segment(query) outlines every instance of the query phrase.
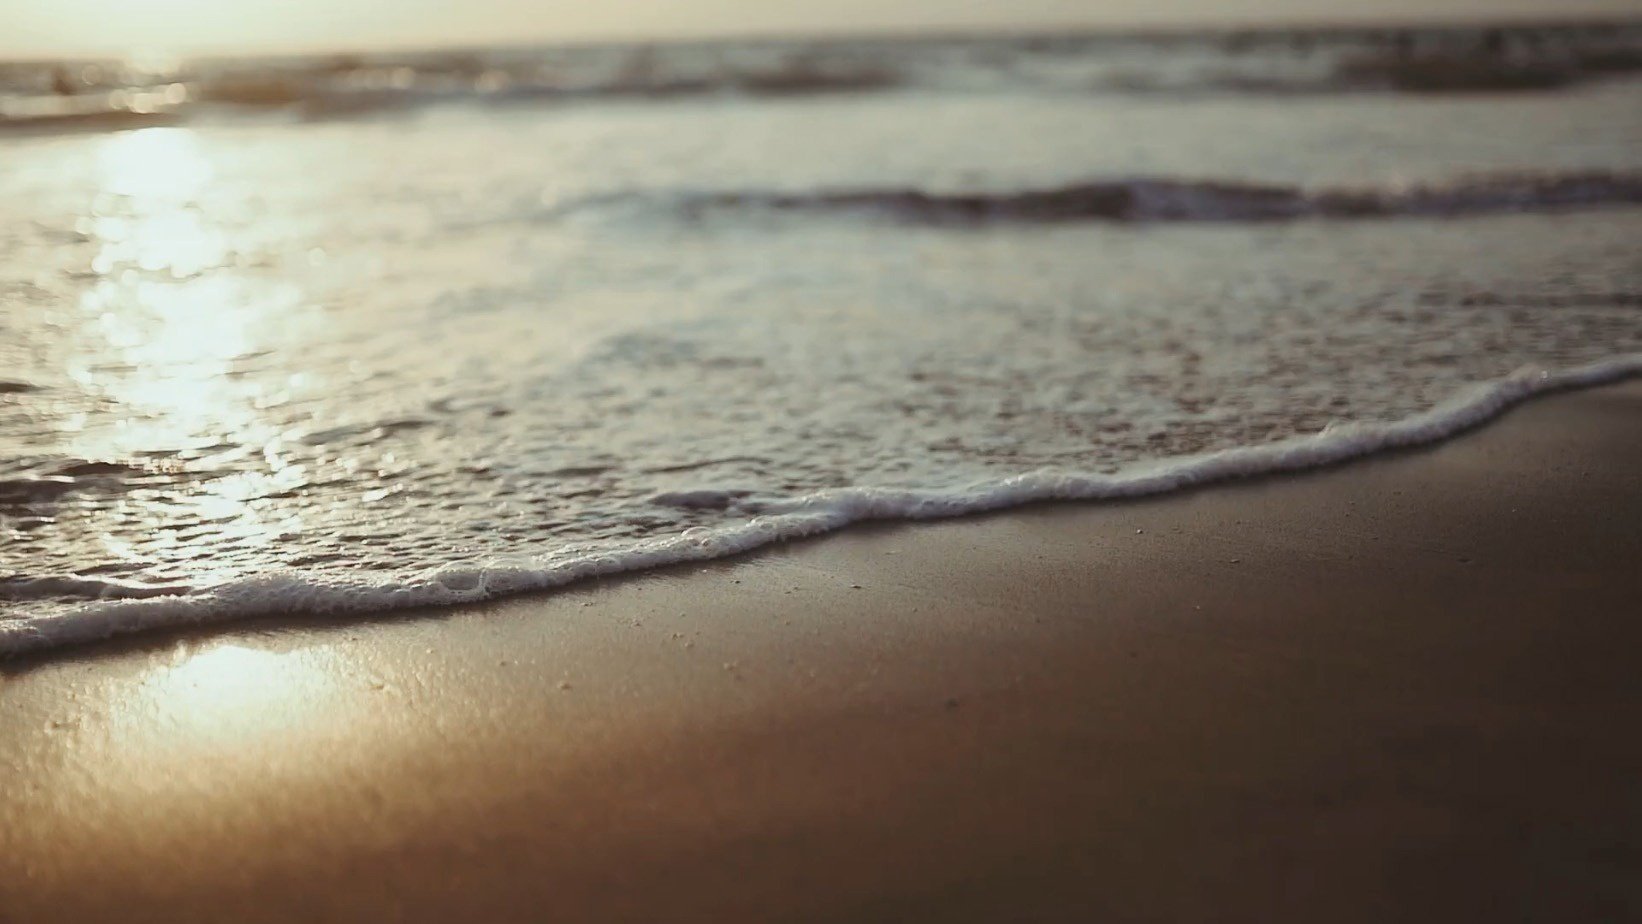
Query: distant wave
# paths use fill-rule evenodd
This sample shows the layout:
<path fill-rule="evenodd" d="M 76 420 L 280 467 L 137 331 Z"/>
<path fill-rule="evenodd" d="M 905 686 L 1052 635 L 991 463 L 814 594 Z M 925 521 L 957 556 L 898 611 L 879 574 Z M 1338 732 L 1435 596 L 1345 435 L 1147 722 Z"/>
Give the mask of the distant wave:
<path fill-rule="evenodd" d="M 1518 91 L 1559 89 L 1601 76 L 1642 70 L 1642 53 L 1632 50 L 1627 54 L 1592 56 L 1587 60 L 1578 56 L 1520 60 L 1497 54 L 1473 52 L 1449 53 L 1383 53 L 1349 57 L 1337 64 L 1327 80 L 1327 87 L 1342 90 L 1379 90 L 1421 93 Z"/>
<path fill-rule="evenodd" d="M 63 134 L 75 132 L 107 132 L 175 124 L 183 119 L 184 113 L 176 107 L 151 107 L 142 102 L 132 102 L 127 94 L 108 93 L 91 96 L 57 97 L 35 97 L 7 100 L 0 98 L 0 131 L 22 134 Z"/>
<path fill-rule="evenodd" d="M 1597 80 L 1642 73 L 1642 23 L 1414 29 L 1281 30 L 1154 34 L 751 41 L 258 59 L 198 60 L 160 76 L 114 62 L 0 62 L 0 131 L 110 130 L 235 114 L 278 114 L 316 120 L 405 112 L 443 103 L 489 106 L 535 105 L 617 98 L 661 100 L 718 96 L 772 97 L 812 94 L 861 94 L 903 89 L 944 92 L 997 91 L 1075 94 L 1245 94 L 1428 93 L 1553 91 Z"/>
<path fill-rule="evenodd" d="M 882 91 L 906 85 L 907 77 L 888 63 L 820 61 L 799 57 L 770 64 L 728 66 L 698 71 L 627 62 L 610 73 L 542 74 L 526 69 L 487 69 L 473 75 L 453 75 L 440 68 L 424 69 L 377 64 L 351 69 L 317 65 L 195 75 L 191 80 L 168 85 L 176 101 L 166 100 L 154 87 L 0 97 L 0 132 L 38 132 L 109 131 L 198 120 L 225 114 L 280 114 L 308 121 L 409 112 L 435 105 L 454 103 L 498 107 L 618 98 L 665 99 L 714 95 L 768 97 Z"/>
<path fill-rule="evenodd" d="M 1423 47 L 1409 41 L 1365 50 L 1340 50 L 1325 67 L 1292 69 L 1209 67 L 1195 72 L 1188 78 L 1170 80 L 1155 72 L 1122 72 L 1096 81 L 1093 90 L 1138 92 L 1153 91 L 1246 93 L 1284 95 L 1372 93 L 1448 94 L 1459 93 L 1503 93 L 1559 90 L 1605 79 L 1642 73 L 1642 48 L 1634 44 L 1595 48 L 1532 48 L 1520 51 L 1489 47 L 1486 43 Z"/>
<path fill-rule="evenodd" d="M 1085 182 L 1047 189 L 999 192 L 936 192 L 912 188 L 850 189 L 807 192 L 739 191 L 682 194 L 673 204 L 686 217 L 701 217 L 714 211 L 754 209 L 774 212 L 853 213 L 918 223 L 965 224 L 1024 222 L 1129 221 L 1134 222 L 1197 221 L 1269 221 L 1311 218 L 1364 218 L 1406 216 L 1459 216 L 1505 212 L 1526 212 L 1642 203 L 1642 172 L 1589 171 L 1572 173 L 1484 175 L 1445 183 L 1382 187 L 1310 189 L 1294 186 L 1149 178 Z"/>
<path fill-rule="evenodd" d="M 1566 370 L 1524 369 L 1505 378 L 1477 385 L 1437 406 L 1399 421 L 1350 423 L 1305 436 L 1202 455 L 1164 459 L 1116 473 L 1041 470 L 950 489 L 843 487 L 788 499 L 744 499 L 739 510 L 755 518 L 720 528 L 696 528 L 672 537 L 639 542 L 622 551 L 544 557 L 529 563 L 484 565 L 454 564 L 406 580 L 336 579 L 291 570 L 204 588 L 137 584 L 71 575 L 0 577 L 0 600 L 57 597 L 89 601 L 61 616 L 0 619 L 0 658 L 107 639 L 112 636 L 260 616 L 304 614 L 367 614 L 418 607 L 472 603 L 507 595 L 544 591 L 589 578 L 738 555 L 775 543 L 828 533 L 863 521 L 936 519 L 981 513 L 1048 501 L 1087 501 L 1152 496 L 1235 479 L 1318 468 L 1382 452 L 1436 443 L 1487 422 L 1517 404 L 1549 392 L 1600 385 L 1642 375 L 1642 353 Z"/>

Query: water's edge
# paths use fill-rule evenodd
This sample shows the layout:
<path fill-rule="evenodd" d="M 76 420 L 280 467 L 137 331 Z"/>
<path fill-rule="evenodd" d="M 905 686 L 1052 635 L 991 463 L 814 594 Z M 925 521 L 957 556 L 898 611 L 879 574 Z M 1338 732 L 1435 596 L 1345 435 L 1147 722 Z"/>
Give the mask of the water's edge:
<path fill-rule="evenodd" d="M 1536 396 L 1609 384 L 1642 375 L 1642 352 L 1564 370 L 1526 368 L 1502 379 L 1474 385 L 1429 410 L 1398 421 L 1331 426 L 1320 433 L 1203 455 L 1154 460 L 1113 474 L 1037 471 L 945 490 L 854 488 L 829 490 L 764 506 L 765 515 L 731 528 L 690 530 L 678 536 L 639 543 L 619 553 L 577 554 L 574 549 L 525 564 L 451 566 L 424 573 L 410 582 L 335 581 L 297 572 L 284 572 L 231 582 L 181 596 L 103 601 L 57 616 L 0 621 L 0 658 L 96 642 L 122 635 L 256 617 L 307 614 L 367 614 L 414 608 L 475 603 L 509 595 L 548 590 L 586 579 L 735 556 L 778 542 L 821 535 L 864 521 L 951 518 L 1048 501 L 1083 501 L 1139 498 L 1248 477 L 1296 472 L 1337 464 L 1385 452 L 1433 444 L 1471 430 Z"/>

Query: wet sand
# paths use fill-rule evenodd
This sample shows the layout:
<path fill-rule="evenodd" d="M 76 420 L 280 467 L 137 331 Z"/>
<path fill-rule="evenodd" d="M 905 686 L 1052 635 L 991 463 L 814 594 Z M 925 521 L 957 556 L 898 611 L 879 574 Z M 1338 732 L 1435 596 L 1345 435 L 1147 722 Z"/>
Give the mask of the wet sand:
<path fill-rule="evenodd" d="M 366 623 L 253 623 L 11 662 L 0 680 L 0 921 L 191 920 L 1063 920 L 1152 921 L 1617 920 L 1642 914 L 1642 382 L 1540 400 L 1447 445 L 1324 471 L 1123 504 L 1046 507 L 931 525 L 865 528 L 736 560 L 584 585 L 556 595 Z"/>

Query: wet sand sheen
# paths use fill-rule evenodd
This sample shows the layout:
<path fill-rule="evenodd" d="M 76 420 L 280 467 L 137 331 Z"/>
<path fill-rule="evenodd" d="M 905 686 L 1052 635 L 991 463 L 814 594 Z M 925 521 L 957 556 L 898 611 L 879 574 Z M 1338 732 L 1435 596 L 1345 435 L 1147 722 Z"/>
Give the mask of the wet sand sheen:
<path fill-rule="evenodd" d="M 865 529 L 704 567 L 690 566 L 534 598 L 368 624 L 253 623 L 6 666 L 0 698 L 0 920 L 475 919 L 1330 919 L 1614 918 L 1642 906 L 1642 660 L 1640 655 L 1642 382 L 1533 402 L 1477 433 L 1429 450 L 1323 471 L 1126 504 L 1049 507 L 941 524 Z"/>

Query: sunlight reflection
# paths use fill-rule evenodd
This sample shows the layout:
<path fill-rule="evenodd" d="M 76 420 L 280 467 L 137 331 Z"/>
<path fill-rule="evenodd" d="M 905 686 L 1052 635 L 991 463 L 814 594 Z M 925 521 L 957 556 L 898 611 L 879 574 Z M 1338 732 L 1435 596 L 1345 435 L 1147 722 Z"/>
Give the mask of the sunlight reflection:
<path fill-rule="evenodd" d="M 186 201 L 198 195 L 214 176 L 214 167 L 205 156 L 194 132 L 188 129 L 157 127 L 113 135 L 103 146 L 99 155 L 102 192 L 138 198 L 150 203 Z"/>
<path fill-rule="evenodd" d="M 128 267 L 148 272 L 167 272 L 175 278 L 187 278 L 229 261 L 231 253 L 226 233 L 206 220 L 200 200 L 216 175 L 215 168 L 205 155 L 195 134 L 187 129 L 153 128 L 113 136 L 102 147 L 98 156 L 99 192 L 93 203 L 94 216 L 80 226 L 103 244 L 91 267 L 100 276 Z"/>
<path fill-rule="evenodd" d="M 255 408 L 260 385 L 236 377 L 237 365 L 256 354 L 254 322 L 295 303 L 295 292 L 286 288 L 258 298 L 238 279 L 218 277 L 188 283 L 107 283 L 83 294 L 82 309 L 95 321 L 89 332 L 100 348 L 70 372 L 89 389 L 98 389 L 128 408 L 120 432 L 102 435 L 108 442 L 98 454 L 124 455 L 147 448 L 210 445 L 232 436 L 236 442 L 272 438 L 273 434 Z"/>
<path fill-rule="evenodd" d="M 216 538 L 264 544 L 299 526 L 286 511 L 272 513 L 264 499 L 301 485 L 307 473 L 282 458 L 281 426 L 267 411 L 281 403 L 280 384 L 260 373 L 259 359 L 272 348 L 268 341 L 288 325 L 303 292 L 290 282 L 244 272 L 235 265 L 218 168 L 194 131 L 156 127 L 112 136 L 100 147 L 90 211 L 76 226 L 100 247 L 90 266 L 95 278 L 78 298 L 80 343 L 66 370 L 87 391 L 116 411 L 74 432 L 72 444 L 83 459 L 155 461 L 169 477 L 145 496 L 139 487 L 130 496 L 144 501 L 158 531 L 152 541 L 189 560 L 210 558 L 199 545 L 203 529 Z"/>
<path fill-rule="evenodd" d="M 279 397 L 266 394 L 266 380 L 252 373 L 257 354 L 257 327 L 285 313 L 297 299 L 296 289 L 285 287 L 266 292 L 232 276 L 215 276 L 186 282 L 106 283 L 86 293 L 81 306 L 94 321 L 86 331 L 96 345 L 70 373 L 86 387 L 123 408 L 113 425 L 75 433 L 75 444 L 83 458 L 126 459 L 162 453 L 177 474 L 148 509 L 165 515 L 151 541 L 162 548 L 199 542 L 198 528 L 208 528 L 216 538 L 264 546 L 301 525 L 287 512 L 276 515 L 260 500 L 301 485 L 308 476 L 306 468 L 283 459 L 281 426 L 263 411 Z M 198 556 L 201 577 L 218 573 L 203 551 Z"/>
<path fill-rule="evenodd" d="M 178 733 L 175 741 L 217 747 L 227 742 L 254 739 L 274 733 L 303 729 L 317 714 L 328 709 L 335 698 L 338 674 L 306 652 L 280 653 L 222 643 L 190 655 L 178 665 L 157 668 L 135 695 L 116 704 L 116 714 L 125 713 L 133 726 L 141 727 L 151 715 L 160 714 Z"/>

